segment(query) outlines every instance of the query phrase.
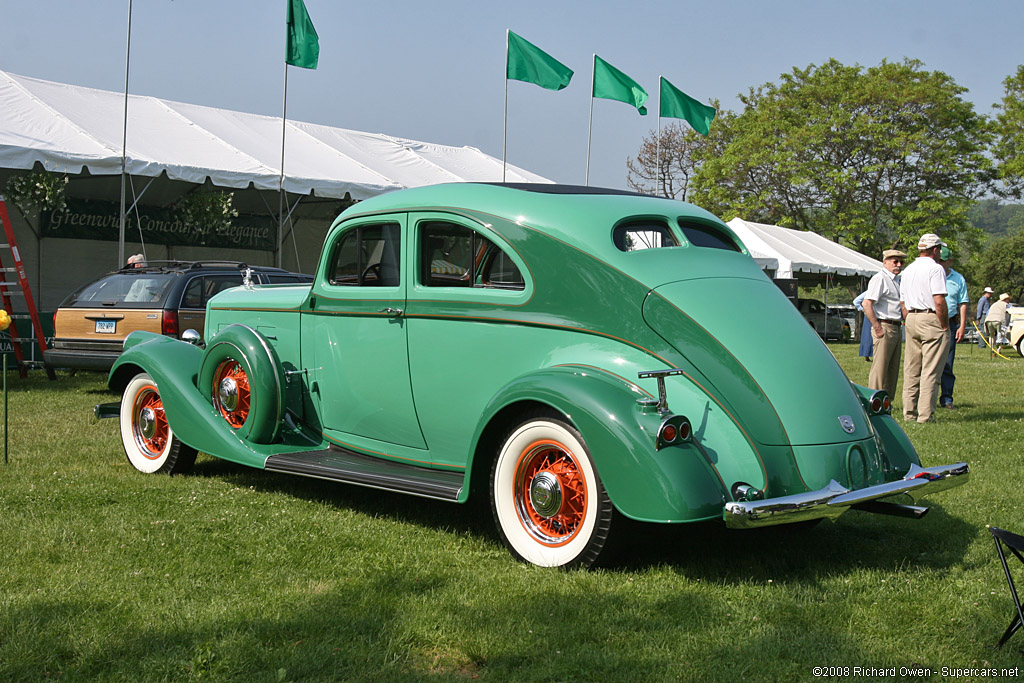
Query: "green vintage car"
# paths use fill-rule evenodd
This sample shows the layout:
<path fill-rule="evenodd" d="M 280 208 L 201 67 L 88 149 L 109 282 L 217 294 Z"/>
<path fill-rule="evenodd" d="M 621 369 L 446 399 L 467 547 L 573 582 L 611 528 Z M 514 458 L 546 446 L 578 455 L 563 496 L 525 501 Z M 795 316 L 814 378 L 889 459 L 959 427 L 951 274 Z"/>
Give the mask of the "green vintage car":
<path fill-rule="evenodd" d="M 192 465 L 197 450 L 244 465 L 456 502 L 488 498 L 500 534 L 515 557 L 542 566 L 589 566 L 622 527 L 622 517 L 659 524 L 722 520 L 730 528 L 750 528 L 836 517 L 851 508 L 919 518 L 926 510 L 913 504 L 922 495 L 966 482 L 966 463 L 923 468 L 913 446 L 889 413 L 889 397 L 851 384 L 829 351 L 723 222 L 699 208 L 681 202 L 615 191 L 553 185 L 453 184 L 398 191 L 361 202 L 338 217 L 328 234 L 312 286 L 242 286 L 217 295 L 208 304 L 203 346 L 154 334 L 133 333 L 109 376 L 109 386 L 124 395 L 118 409 L 123 445 L 131 463 L 142 472 L 182 473 Z"/>

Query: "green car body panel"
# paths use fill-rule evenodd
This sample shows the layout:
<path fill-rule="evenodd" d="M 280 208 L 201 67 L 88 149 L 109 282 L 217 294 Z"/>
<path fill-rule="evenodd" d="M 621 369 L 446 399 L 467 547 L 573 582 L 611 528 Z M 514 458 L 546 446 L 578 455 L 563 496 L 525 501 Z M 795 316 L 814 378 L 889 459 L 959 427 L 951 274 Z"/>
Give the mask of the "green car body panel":
<path fill-rule="evenodd" d="M 312 286 L 237 287 L 212 298 L 207 311 L 204 350 L 156 335 L 133 334 L 111 373 L 111 387 L 122 388 L 136 372 L 149 372 L 159 387 L 170 426 L 184 443 L 218 457 L 259 468 L 276 454 L 312 452 L 332 446 L 383 461 L 444 473 L 463 483 L 454 499 L 464 503 L 490 470 L 502 435 L 524 414 L 542 409 L 559 416 L 582 434 L 608 497 L 620 513 L 640 521 L 683 522 L 720 518 L 741 483 L 769 499 L 818 490 L 834 481 L 851 490 L 897 479 L 920 462 L 908 438 L 890 416 L 865 409 L 874 392 L 851 385 L 830 352 L 721 220 L 690 204 L 638 195 L 534 191 L 499 185 L 453 184 L 393 192 L 357 204 L 338 217 L 328 232 Z M 249 362 L 253 376 L 276 377 L 281 408 L 267 443 L 257 443 L 226 423 L 212 405 L 208 354 L 222 335 L 238 335 L 238 325 L 254 332 L 266 347 Z M 523 277 L 519 287 L 447 287 L 428 284 L 427 227 L 442 224 L 471 230 L 497 247 Z M 396 274 L 367 271 L 381 286 L 354 286 L 330 280 L 343 238 L 382 231 L 397 235 Z M 688 417 L 693 438 L 658 450 L 656 446 L 662 415 L 650 405 L 659 394 L 657 379 L 637 379 L 638 372 L 679 370 L 663 380 L 671 413 Z M 676 246 L 625 251 L 615 242 L 616 227 L 647 224 L 666 226 Z M 683 225 L 707 232 L 733 248 L 715 248 L 690 239 Z"/>

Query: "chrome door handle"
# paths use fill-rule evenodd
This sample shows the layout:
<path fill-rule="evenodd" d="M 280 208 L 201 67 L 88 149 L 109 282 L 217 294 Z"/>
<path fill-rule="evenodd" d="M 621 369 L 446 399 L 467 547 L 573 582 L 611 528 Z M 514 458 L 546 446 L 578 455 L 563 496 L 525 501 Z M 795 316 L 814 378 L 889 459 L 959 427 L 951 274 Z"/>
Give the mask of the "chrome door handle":
<path fill-rule="evenodd" d="M 388 307 L 379 310 L 378 312 L 387 314 L 388 316 L 395 317 L 401 317 L 403 314 L 403 309 L 397 308 Z"/>

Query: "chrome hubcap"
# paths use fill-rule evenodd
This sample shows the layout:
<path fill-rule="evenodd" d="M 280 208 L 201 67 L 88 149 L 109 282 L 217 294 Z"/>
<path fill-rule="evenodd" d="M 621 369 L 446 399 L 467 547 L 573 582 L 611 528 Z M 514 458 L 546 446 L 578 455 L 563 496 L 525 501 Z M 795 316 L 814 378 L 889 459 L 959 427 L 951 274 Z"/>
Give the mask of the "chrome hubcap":
<path fill-rule="evenodd" d="M 156 432 L 156 416 L 154 411 L 150 407 L 145 407 L 139 412 L 138 425 L 139 433 L 146 439 L 152 439 Z"/>
<path fill-rule="evenodd" d="M 530 484 L 529 492 L 531 504 L 536 512 L 543 517 L 548 518 L 552 517 L 561 509 L 562 501 L 562 489 L 556 476 L 550 472 L 545 471 L 539 473 Z"/>
<path fill-rule="evenodd" d="M 221 380 L 218 389 L 218 396 L 220 404 L 229 412 L 234 411 L 238 404 L 238 389 L 236 381 L 232 377 L 227 377 Z"/>

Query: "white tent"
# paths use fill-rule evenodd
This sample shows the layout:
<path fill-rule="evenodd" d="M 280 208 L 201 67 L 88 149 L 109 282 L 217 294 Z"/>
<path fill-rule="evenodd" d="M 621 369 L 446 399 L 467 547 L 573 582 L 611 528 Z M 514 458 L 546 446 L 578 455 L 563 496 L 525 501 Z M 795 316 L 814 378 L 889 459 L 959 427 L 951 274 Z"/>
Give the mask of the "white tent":
<path fill-rule="evenodd" d="M 729 227 L 737 234 L 762 268 L 775 271 L 775 279 L 795 278 L 800 273 L 819 273 L 837 276 L 869 278 L 884 268 L 882 262 L 869 257 L 812 232 L 795 230 L 743 220 L 737 217 L 728 222 Z"/>
<path fill-rule="evenodd" d="M 134 95 L 129 97 L 127 136 L 127 174 L 154 178 L 165 172 L 170 179 L 202 184 L 208 177 L 214 185 L 231 188 L 279 189 L 282 126 L 279 118 L 180 103 L 156 98 Z M 502 181 L 502 161 L 471 147 L 452 147 L 290 120 L 287 124 L 284 187 L 290 193 L 323 197 L 362 199 L 399 188 L 460 181 Z M 31 169 L 37 161 L 47 170 L 78 175 L 85 167 L 93 175 L 120 175 L 124 113 L 124 94 L 18 76 L 0 70 L 0 169 Z M 508 182 L 551 182 L 545 178 L 510 165 L 505 173 Z"/>
<path fill-rule="evenodd" d="M 276 224 L 280 175 L 282 123 L 278 118 L 133 95 L 129 98 L 126 154 L 129 213 L 136 198 L 140 207 L 168 207 L 205 183 L 233 190 L 234 209 Z M 307 272 L 314 267 L 329 223 L 352 200 L 360 200 L 401 188 L 462 181 L 499 182 L 503 177 L 502 161 L 469 146 L 454 147 L 291 120 L 287 122 L 284 189 L 289 193 L 282 266 Z M 36 168 L 69 176 L 67 198 L 116 205 L 120 194 L 122 142 L 125 103 L 123 94 L 25 77 L 0 71 L 0 197 L 8 177 Z M 51 311 L 71 290 L 119 265 L 117 243 L 98 238 L 64 238 L 42 231 L 39 216 L 24 216 L 10 209 L 20 251 L 41 311 Z M 148 259 L 233 259 L 256 265 L 274 265 L 276 251 L 220 247 L 167 245 L 152 241 L 144 244 L 139 230 L 130 228 L 125 234 L 127 253 L 144 252 Z M 511 164 L 504 175 L 508 182 L 552 182 Z"/>

